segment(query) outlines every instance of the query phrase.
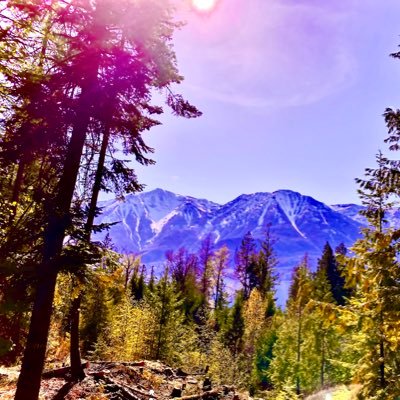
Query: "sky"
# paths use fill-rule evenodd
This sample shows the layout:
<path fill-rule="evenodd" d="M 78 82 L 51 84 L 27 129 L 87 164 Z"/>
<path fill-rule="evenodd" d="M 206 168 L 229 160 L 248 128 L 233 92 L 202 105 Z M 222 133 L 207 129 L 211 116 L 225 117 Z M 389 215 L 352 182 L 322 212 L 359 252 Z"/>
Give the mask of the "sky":
<path fill-rule="evenodd" d="M 390 57 L 400 43 L 400 0 L 220 0 L 211 13 L 200 13 L 190 8 L 180 11 L 179 18 L 186 19 L 186 25 L 175 35 L 174 44 L 180 72 L 186 79 L 176 90 L 203 112 L 202 118 L 188 120 L 167 115 L 162 119 L 163 125 L 144 134 L 145 141 L 155 149 L 156 166 L 136 167 L 139 179 L 149 191 L 158 187 L 177 193 L 225 203 L 244 193 L 269 192 L 281 189 L 290 189 L 315 198 L 328 204 L 359 202 L 354 178 L 363 176 L 364 168 L 375 166 L 375 155 L 379 149 L 385 151 L 386 130 L 382 114 L 386 107 L 400 108 L 400 61 Z"/>

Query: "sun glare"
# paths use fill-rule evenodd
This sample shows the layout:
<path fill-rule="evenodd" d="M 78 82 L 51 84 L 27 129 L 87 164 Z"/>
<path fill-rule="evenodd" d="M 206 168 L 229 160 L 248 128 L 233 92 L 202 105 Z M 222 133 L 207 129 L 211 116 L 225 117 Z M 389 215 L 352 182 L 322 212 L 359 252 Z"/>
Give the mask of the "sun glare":
<path fill-rule="evenodd" d="M 205 12 L 210 11 L 215 7 L 216 3 L 217 0 L 192 0 L 193 7 L 197 9 L 199 11 Z"/>

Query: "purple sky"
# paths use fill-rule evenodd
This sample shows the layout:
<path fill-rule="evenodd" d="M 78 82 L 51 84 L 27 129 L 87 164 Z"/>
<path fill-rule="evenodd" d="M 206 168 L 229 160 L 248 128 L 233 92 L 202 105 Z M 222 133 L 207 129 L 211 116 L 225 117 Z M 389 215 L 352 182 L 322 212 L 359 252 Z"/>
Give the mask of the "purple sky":
<path fill-rule="evenodd" d="M 224 203 L 243 193 L 292 189 L 329 203 L 358 202 L 354 178 L 362 176 L 365 167 L 374 166 L 374 156 L 379 148 L 384 149 L 385 126 L 381 115 L 386 107 L 400 107 L 400 61 L 388 57 L 400 43 L 400 0 L 220 0 L 218 7 L 210 16 L 187 12 L 184 16 L 188 23 L 176 36 L 174 41 L 181 73 L 186 77 L 179 91 L 205 113 L 200 119 L 191 120 L 164 117 L 164 126 L 155 128 L 144 137 L 156 150 L 157 165 L 138 169 L 139 178 L 149 190 L 159 187 L 181 194 L 205 198 Z"/>

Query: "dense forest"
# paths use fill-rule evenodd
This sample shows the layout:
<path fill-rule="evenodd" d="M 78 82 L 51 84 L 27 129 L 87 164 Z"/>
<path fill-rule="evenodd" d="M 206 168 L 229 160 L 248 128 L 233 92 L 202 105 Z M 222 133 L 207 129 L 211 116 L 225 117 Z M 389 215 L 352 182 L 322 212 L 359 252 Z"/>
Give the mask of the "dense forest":
<path fill-rule="evenodd" d="M 356 180 L 369 226 L 351 249 L 326 243 L 315 270 L 305 255 L 293 272 L 287 303 L 283 310 L 277 306 L 275 289 L 279 275 L 279 262 L 274 251 L 275 239 L 266 224 L 263 241 L 256 241 L 249 231 L 234 255 L 225 247 L 215 248 L 212 235 L 201 240 L 195 255 L 183 248 L 168 252 L 161 273 L 155 274 L 153 266 L 143 265 L 138 254 L 118 254 L 108 238 L 103 242 L 94 241 L 91 234 L 107 229 L 107 225 L 96 225 L 99 193 L 108 192 L 122 199 L 124 195 L 143 189 L 129 160 L 145 165 L 152 164 L 151 149 L 144 140 L 145 132 L 160 123 L 158 119 L 165 109 L 179 117 L 198 118 L 202 113 L 175 91 L 184 78 L 178 72 L 171 36 L 181 23 L 175 21 L 173 9 L 166 0 L 50 0 L 2 1 L 0 15 L 0 127 L 0 363 L 5 366 L 21 365 L 15 400 L 38 400 L 42 369 L 65 363 L 71 366 L 70 378 L 77 381 L 85 378 L 84 359 L 109 361 L 158 360 L 193 374 L 204 370 L 213 382 L 235 386 L 263 399 L 298 399 L 319 390 L 341 384 L 357 383 L 359 399 L 400 399 L 400 230 L 385 223 L 385 212 L 397 206 L 400 194 L 399 162 L 378 152 L 376 167 L 366 169 L 365 178 Z M 386 142 L 393 153 L 400 149 L 400 110 L 386 109 L 384 116 L 388 130 Z M 238 285 L 230 288 L 233 274 Z"/>

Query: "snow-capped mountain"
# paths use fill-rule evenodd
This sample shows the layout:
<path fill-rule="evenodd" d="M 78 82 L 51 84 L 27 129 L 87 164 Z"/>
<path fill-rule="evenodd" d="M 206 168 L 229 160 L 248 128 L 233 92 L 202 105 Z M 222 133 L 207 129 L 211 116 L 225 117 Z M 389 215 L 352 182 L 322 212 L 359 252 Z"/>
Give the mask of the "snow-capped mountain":
<path fill-rule="evenodd" d="M 275 247 L 280 263 L 281 275 L 288 277 L 293 266 L 307 253 L 314 263 L 320 257 L 323 246 L 328 241 L 333 248 L 343 242 L 349 246 L 359 237 L 364 220 L 357 214 L 362 206 L 352 205 L 342 205 L 328 206 L 310 197 L 288 190 L 282 190 L 271 193 L 258 193 L 240 196 L 224 205 L 220 205 L 207 200 L 179 195 L 160 189 L 126 197 L 125 201 L 108 201 L 101 204 L 103 211 L 97 222 L 109 223 L 118 222 L 110 228 L 109 233 L 117 249 L 122 252 L 131 252 L 141 254 L 143 262 L 156 264 L 164 261 L 166 250 L 175 250 L 183 246 L 193 252 L 197 251 L 201 240 L 209 234 L 213 235 L 216 249 L 226 244 L 234 254 L 245 234 L 250 231 L 256 239 L 261 240 L 267 224 L 271 224 L 271 232 L 277 240 Z M 104 237 L 104 233 L 97 238 Z"/>

